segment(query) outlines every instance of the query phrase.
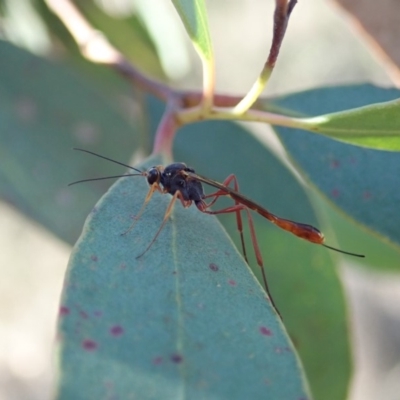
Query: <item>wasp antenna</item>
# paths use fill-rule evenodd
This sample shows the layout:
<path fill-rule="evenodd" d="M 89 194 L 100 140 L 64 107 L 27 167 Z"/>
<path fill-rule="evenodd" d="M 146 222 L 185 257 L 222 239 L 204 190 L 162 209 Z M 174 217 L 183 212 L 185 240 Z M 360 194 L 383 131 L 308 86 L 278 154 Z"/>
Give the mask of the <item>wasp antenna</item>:
<path fill-rule="evenodd" d="M 94 181 L 109 179 L 118 178 L 128 177 L 135 176 L 142 176 L 142 174 L 124 174 L 126 175 L 109 176 L 105 177 L 93 178 L 76 181 L 68 184 L 68 186 L 71 186 L 80 183 Z"/>
<path fill-rule="evenodd" d="M 107 157 L 101 155 L 88 150 L 77 148 L 73 148 L 73 150 L 84 152 L 95 156 L 101 158 L 128 168 L 136 171 L 141 173 L 144 172 L 131 166 L 120 162 Z"/>
<path fill-rule="evenodd" d="M 365 255 L 359 254 L 354 253 L 341 250 L 330 246 L 325 244 L 321 244 L 325 247 L 331 250 L 341 253 L 356 257 L 363 258 L 365 257 Z"/>

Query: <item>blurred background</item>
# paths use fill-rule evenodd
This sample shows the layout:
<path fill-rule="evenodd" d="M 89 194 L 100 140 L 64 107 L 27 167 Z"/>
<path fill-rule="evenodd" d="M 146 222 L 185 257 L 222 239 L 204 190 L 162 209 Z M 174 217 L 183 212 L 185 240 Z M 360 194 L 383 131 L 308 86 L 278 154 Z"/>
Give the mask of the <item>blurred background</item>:
<path fill-rule="evenodd" d="M 51 399 L 55 376 L 53 347 L 59 298 L 71 248 L 37 223 L 29 219 L 8 203 L 2 202 L 0 206 L 1 234 L 0 273 L 0 399 Z M 276 68 L 266 91 L 267 95 L 283 94 L 327 85 L 368 82 L 383 86 L 395 86 L 399 76 L 392 58 L 399 60 L 400 56 L 397 49 L 400 6 L 397 2 L 383 2 L 380 10 L 365 2 L 357 2 L 360 21 L 356 20 L 337 4 L 330 1 L 309 0 L 299 1 L 292 15 Z M 355 363 L 355 373 L 349 400 L 400 400 L 400 277 L 396 275 L 380 274 L 362 269 L 347 259 L 342 274 L 351 309 Z M 216 57 L 218 91 L 231 94 L 241 94 L 247 91 L 260 71 L 271 42 L 273 0 L 229 0 L 213 0 L 207 2 L 212 36 Z M 151 38 L 160 56 L 162 67 L 151 71 L 160 77 L 166 76 L 180 87 L 199 89 L 201 84 L 201 65 L 170 2 L 165 0 L 138 1 L 132 0 L 97 0 L 96 5 L 118 21 L 110 27 L 115 43 L 129 38 L 118 38 L 118 31 L 124 27 L 118 22 L 135 12 L 147 23 Z M 1 0 L 0 34 L 2 38 L 37 54 L 51 59 L 64 57 L 66 53 L 62 45 L 52 40 L 44 22 L 51 20 L 41 0 Z M 31 110 L 29 104 L 24 104 L 21 109 L 28 117 Z M 90 142 L 90 128 L 80 127 Z M 385 47 L 386 53 L 378 47 L 378 42 Z M 383 8 L 388 18 L 383 18 Z"/>

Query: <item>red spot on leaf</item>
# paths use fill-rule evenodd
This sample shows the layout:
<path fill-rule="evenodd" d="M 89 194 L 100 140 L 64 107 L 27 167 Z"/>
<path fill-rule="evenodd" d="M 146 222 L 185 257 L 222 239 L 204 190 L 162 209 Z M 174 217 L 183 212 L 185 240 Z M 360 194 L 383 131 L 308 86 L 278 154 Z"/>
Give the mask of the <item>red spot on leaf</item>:
<path fill-rule="evenodd" d="M 209 266 L 210 269 L 215 272 L 219 270 L 219 267 L 214 263 L 210 263 Z"/>
<path fill-rule="evenodd" d="M 369 191 L 365 191 L 363 194 L 363 199 L 366 200 L 370 199 L 372 196 L 370 192 Z"/>
<path fill-rule="evenodd" d="M 335 169 L 339 167 L 340 163 L 338 160 L 332 160 L 331 163 L 331 168 Z"/>
<path fill-rule="evenodd" d="M 120 336 L 122 335 L 124 331 L 122 327 L 118 325 L 114 325 L 116 326 L 111 327 L 110 332 L 113 336 Z"/>
<path fill-rule="evenodd" d="M 155 357 L 152 361 L 154 365 L 160 365 L 163 361 L 163 359 L 160 355 L 159 357 Z"/>
<path fill-rule="evenodd" d="M 92 255 L 91 258 L 92 261 L 97 262 L 98 261 L 98 257 L 96 255 Z"/>
<path fill-rule="evenodd" d="M 89 315 L 84 311 L 80 311 L 79 314 L 83 319 L 88 319 L 89 317 Z"/>
<path fill-rule="evenodd" d="M 85 350 L 89 351 L 93 351 L 97 349 L 98 346 L 96 342 L 90 339 L 87 339 L 82 342 L 82 346 Z"/>
<path fill-rule="evenodd" d="M 332 197 L 336 198 L 339 197 L 340 193 L 340 192 L 339 190 L 335 188 L 335 190 L 334 188 L 331 192 Z"/>
<path fill-rule="evenodd" d="M 93 312 L 93 315 L 96 317 L 101 317 L 103 315 L 102 311 L 98 310 L 97 310 Z"/>
<path fill-rule="evenodd" d="M 238 285 L 237 284 L 236 281 L 235 281 L 231 279 L 228 281 L 229 285 L 234 286 Z"/>
<path fill-rule="evenodd" d="M 126 269 L 126 264 L 125 263 L 121 263 L 119 268 L 122 269 Z"/>
<path fill-rule="evenodd" d="M 65 316 L 69 314 L 70 312 L 69 308 L 65 306 L 61 306 L 59 310 L 59 315 L 61 316 Z"/>
<path fill-rule="evenodd" d="M 179 354 L 172 354 L 170 358 L 172 362 L 178 364 L 182 362 L 183 361 L 183 357 Z"/>
<path fill-rule="evenodd" d="M 263 326 L 259 328 L 260 333 L 263 335 L 268 336 L 272 336 L 272 334 L 271 330 L 266 327 Z"/>

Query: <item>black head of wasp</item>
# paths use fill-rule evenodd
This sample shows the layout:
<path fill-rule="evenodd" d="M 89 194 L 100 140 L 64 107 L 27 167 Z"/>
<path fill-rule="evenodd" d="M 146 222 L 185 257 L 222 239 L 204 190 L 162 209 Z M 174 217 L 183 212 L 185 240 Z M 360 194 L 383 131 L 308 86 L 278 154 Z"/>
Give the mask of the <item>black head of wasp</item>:
<path fill-rule="evenodd" d="M 253 247 L 257 262 L 261 270 L 264 287 L 274 309 L 280 315 L 269 290 L 262 257 L 259 247 L 253 221 L 250 210 L 254 211 L 261 215 L 280 228 L 312 243 L 319 244 L 331 250 L 357 257 L 364 257 L 364 255 L 348 252 L 324 244 L 324 235 L 316 228 L 310 225 L 301 223 L 278 217 L 239 192 L 239 186 L 235 175 L 231 174 L 221 183 L 197 174 L 194 170 L 183 163 L 173 163 L 166 166 L 154 166 L 145 171 L 140 170 L 125 164 L 87 150 L 75 148 L 74 150 L 85 152 L 128 168 L 137 172 L 128 174 L 80 180 L 69 184 L 73 185 L 78 183 L 115 178 L 135 176 L 142 176 L 146 178 L 149 185 L 149 189 L 142 206 L 131 225 L 122 235 L 128 234 L 142 214 L 146 206 L 156 191 L 165 194 L 171 194 L 172 198 L 167 208 L 163 219 L 158 230 L 147 247 L 138 257 L 143 256 L 150 248 L 156 240 L 170 216 L 177 199 L 185 209 L 194 203 L 198 210 L 203 213 L 212 215 L 230 213 L 235 213 L 237 225 L 240 236 L 244 258 L 248 263 L 243 234 L 242 211 L 246 213 Z M 222 196 L 226 196 L 234 200 L 234 205 L 214 211 L 210 207 Z M 218 190 L 213 193 L 205 195 L 202 182 Z M 229 187 L 233 183 L 233 188 Z"/>

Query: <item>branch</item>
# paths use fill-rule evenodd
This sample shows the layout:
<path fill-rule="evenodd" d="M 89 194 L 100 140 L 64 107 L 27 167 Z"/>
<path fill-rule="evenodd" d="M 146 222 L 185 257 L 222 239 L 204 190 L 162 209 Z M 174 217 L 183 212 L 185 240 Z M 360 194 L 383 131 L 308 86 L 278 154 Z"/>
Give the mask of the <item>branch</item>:
<path fill-rule="evenodd" d="M 161 99 L 167 106 L 156 133 L 153 152 L 160 152 L 172 159 L 172 144 L 177 129 L 183 124 L 197 121 L 205 118 L 214 119 L 226 119 L 231 120 L 238 119 L 238 113 L 241 120 L 264 122 L 279 125 L 293 127 L 300 127 L 305 124 L 300 120 L 248 108 L 254 106 L 271 73 L 276 62 L 286 29 L 289 17 L 297 0 L 276 0 L 276 8 L 274 16 L 274 35 L 269 55 L 259 79 L 248 94 L 244 98 L 236 96 L 217 94 L 212 95 L 213 82 L 206 82 L 206 86 L 209 90 L 206 103 L 204 104 L 204 93 L 197 91 L 180 91 L 172 88 L 143 74 L 116 49 L 111 45 L 102 33 L 94 29 L 70 0 L 45 0 L 49 8 L 59 17 L 76 41 L 83 56 L 93 62 L 110 66 L 137 86 Z"/>
<path fill-rule="evenodd" d="M 106 65 L 112 68 L 136 85 L 142 89 L 154 95 L 165 102 L 171 98 L 180 99 L 181 106 L 185 108 L 195 107 L 199 105 L 203 99 L 204 94 L 199 91 L 177 91 L 166 85 L 147 76 L 141 72 L 133 65 L 116 49 L 111 45 L 101 32 L 93 28 L 80 12 L 70 0 L 45 0 L 48 6 L 58 17 L 63 23 L 74 38 L 80 49 L 82 55 L 92 62 Z M 242 96 L 232 96 L 220 94 L 215 94 L 213 100 L 215 105 L 222 107 L 232 107 L 239 102 Z M 208 87 L 213 87 L 213 84 L 208 83 Z"/>
<path fill-rule="evenodd" d="M 272 125 L 283 126 L 293 128 L 309 130 L 312 123 L 311 119 L 303 118 L 297 118 L 273 113 L 261 110 L 254 109 L 250 109 L 241 114 L 240 119 L 242 121 L 266 123 Z M 176 111 L 176 119 L 179 125 L 183 125 L 201 119 L 201 110 L 198 108 L 192 108 L 190 109 L 182 109 Z M 207 119 L 214 120 L 237 120 L 238 118 L 233 109 L 214 107 L 211 113 L 207 115 Z"/>
<path fill-rule="evenodd" d="M 48 6 L 58 17 L 69 31 L 74 38 L 80 49 L 82 55 L 90 61 L 101 64 L 107 65 L 113 68 L 124 76 L 129 78 L 135 85 L 151 93 L 162 100 L 166 101 L 172 94 L 172 89 L 168 86 L 160 82 L 148 77 L 142 73 L 135 67 L 117 50 L 110 44 L 105 36 L 99 31 L 94 29 L 75 6 L 75 5 L 68 0 L 44 0 Z"/>

